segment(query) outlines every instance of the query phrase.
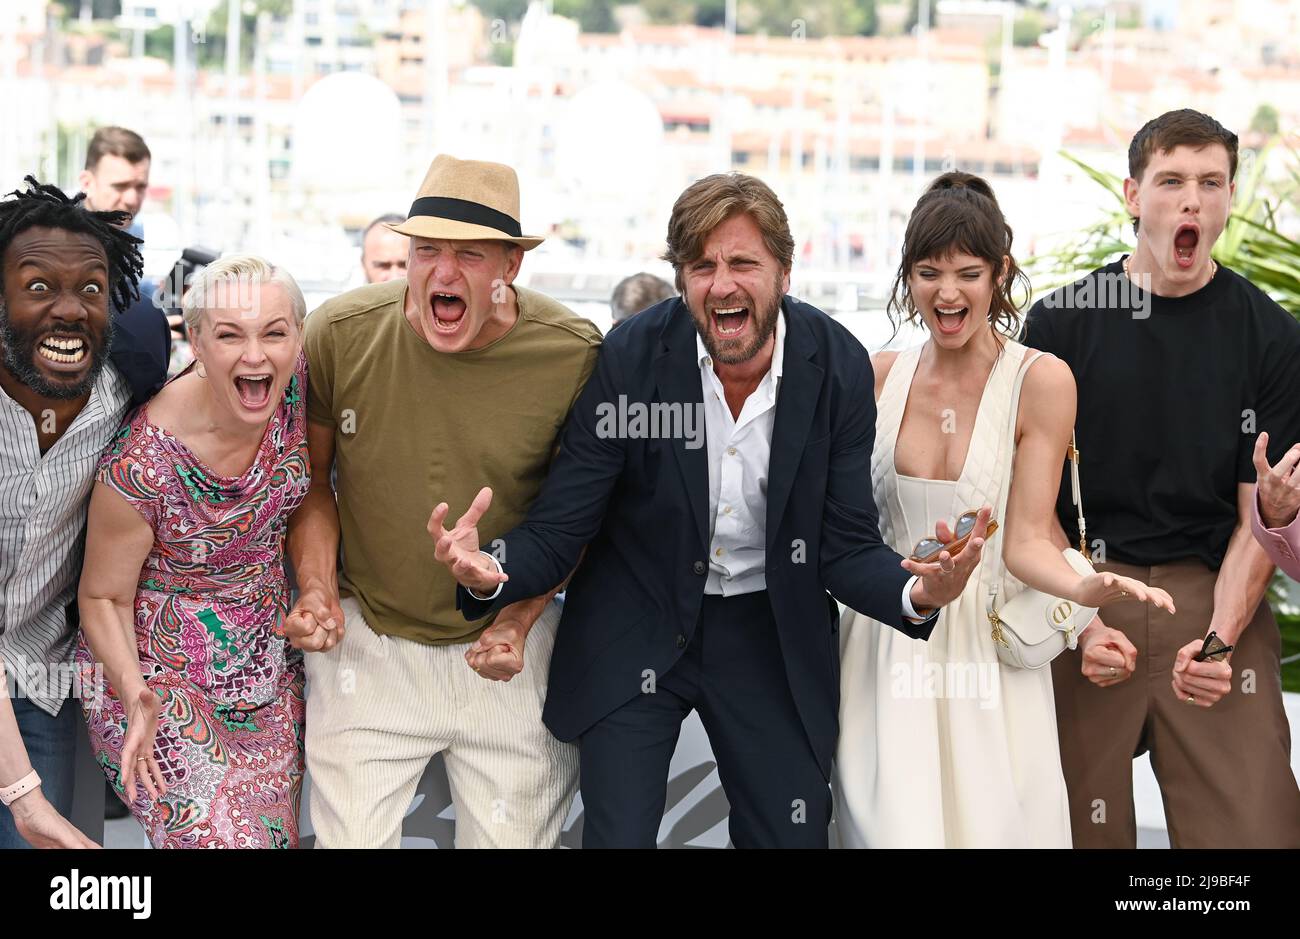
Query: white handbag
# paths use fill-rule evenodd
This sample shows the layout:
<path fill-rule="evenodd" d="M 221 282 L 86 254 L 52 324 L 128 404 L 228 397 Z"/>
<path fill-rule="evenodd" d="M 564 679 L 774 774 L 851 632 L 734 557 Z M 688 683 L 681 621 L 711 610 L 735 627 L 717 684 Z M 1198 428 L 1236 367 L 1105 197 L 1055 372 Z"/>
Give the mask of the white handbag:
<path fill-rule="evenodd" d="M 997 655 L 1002 663 L 1011 667 L 1033 669 L 1045 667 L 1066 648 L 1076 649 L 1078 636 L 1097 614 L 1097 608 L 1083 607 L 1073 601 L 1053 596 L 1027 586 L 1001 607 L 997 606 L 998 595 L 1007 574 L 1002 555 L 1002 538 L 993 540 L 992 570 L 995 574 L 989 592 L 987 611 Z M 1067 563 L 1083 577 L 1096 572 L 1083 552 L 1086 548 L 1085 527 L 1078 470 L 1079 454 L 1073 432 L 1069 453 L 1073 501 L 1077 509 L 1080 535 L 1080 551 L 1069 547 L 1062 552 Z M 1017 375 L 1012 394 L 1009 421 L 1003 443 L 1007 467 L 1014 467 L 1015 431 L 1021 389 L 1027 369 L 1041 352 L 1026 357 Z M 1005 513 L 1011 481 L 1009 477 L 1000 494 L 996 517 L 1005 524 Z"/>

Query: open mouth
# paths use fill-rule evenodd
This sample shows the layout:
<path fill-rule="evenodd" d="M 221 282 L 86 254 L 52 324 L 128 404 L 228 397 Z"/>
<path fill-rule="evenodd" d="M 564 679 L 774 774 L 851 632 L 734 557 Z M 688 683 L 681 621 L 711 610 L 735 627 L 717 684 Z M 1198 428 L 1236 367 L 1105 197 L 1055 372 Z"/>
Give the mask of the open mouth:
<path fill-rule="evenodd" d="M 969 311 L 968 307 L 936 307 L 936 315 L 938 330 L 945 335 L 950 335 L 960 332 Z"/>
<path fill-rule="evenodd" d="M 711 314 L 712 321 L 715 334 L 722 338 L 727 339 L 735 338 L 744 332 L 750 320 L 750 312 L 745 306 L 715 308 Z"/>
<path fill-rule="evenodd" d="M 439 292 L 431 295 L 432 320 L 435 330 L 441 334 L 453 334 L 460 328 L 467 309 L 465 301 L 457 295 Z"/>
<path fill-rule="evenodd" d="M 49 336 L 41 341 L 37 347 L 38 354 L 48 362 L 57 366 L 72 367 L 80 365 L 87 359 L 89 352 L 88 344 L 83 337 L 75 337 Z"/>
<path fill-rule="evenodd" d="M 1184 224 L 1177 229 L 1174 238 L 1174 250 L 1175 260 L 1180 268 L 1188 269 L 1193 266 L 1199 241 L 1199 228 L 1192 224 Z"/>
<path fill-rule="evenodd" d="M 272 379 L 270 374 L 235 375 L 234 381 L 241 404 L 251 410 L 260 410 L 265 407 L 270 400 Z"/>

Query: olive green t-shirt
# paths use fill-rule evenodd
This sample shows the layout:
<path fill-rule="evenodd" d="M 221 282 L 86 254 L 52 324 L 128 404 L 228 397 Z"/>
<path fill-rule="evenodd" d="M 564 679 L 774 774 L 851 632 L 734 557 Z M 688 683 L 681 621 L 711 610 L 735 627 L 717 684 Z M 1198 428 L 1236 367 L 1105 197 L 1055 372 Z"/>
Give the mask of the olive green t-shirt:
<path fill-rule="evenodd" d="M 594 367 L 601 336 L 595 325 L 548 297 L 516 287 L 519 317 L 509 332 L 484 348 L 452 354 L 435 351 L 404 317 L 405 280 L 356 288 L 323 304 L 306 319 L 305 344 L 309 365 L 308 420 L 334 428 L 336 487 L 341 533 L 340 590 L 355 596 L 375 632 L 428 644 L 471 642 L 491 619 L 469 623 L 455 607 L 455 581 L 436 557 L 426 523 L 440 501 L 449 503 L 449 528 L 484 485 L 493 488 L 492 504 L 478 526 L 484 548 L 523 520 L 546 475 L 565 418 Z"/>

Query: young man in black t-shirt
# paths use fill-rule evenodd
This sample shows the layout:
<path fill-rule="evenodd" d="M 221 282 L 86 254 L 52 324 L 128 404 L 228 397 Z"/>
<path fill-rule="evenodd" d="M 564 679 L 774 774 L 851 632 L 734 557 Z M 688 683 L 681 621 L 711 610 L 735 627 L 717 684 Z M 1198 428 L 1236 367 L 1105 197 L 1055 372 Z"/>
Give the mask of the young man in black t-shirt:
<path fill-rule="evenodd" d="M 1060 742 L 1076 847 L 1135 847 L 1136 829 L 1132 799 L 1132 758 L 1148 750 L 1163 796 L 1170 839 L 1174 847 L 1300 847 L 1300 793 L 1290 766 L 1290 733 L 1281 698 L 1279 629 L 1263 596 L 1274 567 L 1252 537 L 1253 447 L 1258 431 L 1268 431 L 1273 462 L 1300 436 L 1300 324 L 1246 279 L 1211 260 L 1210 252 L 1228 219 L 1237 159 L 1237 137 L 1205 114 L 1183 109 L 1165 114 L 1142 127 L 1130 146 L 1125 198 L 1138 238 L 1134 253 L 1044 297 L 1029 313 L 1026 344 L 1062 357 L 1072 368 L 1078 385 L 1077 432 L 1089 553 L 1100 567 L 1167 589 L 1178 608 L 1173 616 L 1132 600 L 1106 606 L 1081 639 L 1081 653 L 1064 653 L 1053 664 Z M 1068 482 L 1057 503 L 1063 539 L 1080 540 Z M 1234 648 L 1225 661 L 1194 661 L 1209 631 Z"/>

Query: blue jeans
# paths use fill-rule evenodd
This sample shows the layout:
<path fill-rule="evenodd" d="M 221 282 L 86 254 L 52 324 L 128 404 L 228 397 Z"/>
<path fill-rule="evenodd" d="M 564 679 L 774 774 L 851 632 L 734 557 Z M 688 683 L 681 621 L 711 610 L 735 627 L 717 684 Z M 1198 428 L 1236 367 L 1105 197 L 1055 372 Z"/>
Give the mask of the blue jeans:
<path fill-rule="evenodd" d="M 41 788 L 45 797 L 59 813 L 67 817 L 72 809 L 74 780 L 76 730 L 80 715 L 76 699 L 65 700 L 57 715 L 52 717 L 23 696 L 15 696 L 10 699 L 31 764 L 42 779 Z M 10 808 L 0 805 L 0 849 L 25 848 L 31 847 L 17 832 Z M 4 780 L 3 784 L 7 785 L 17 780 Z"/>

